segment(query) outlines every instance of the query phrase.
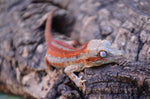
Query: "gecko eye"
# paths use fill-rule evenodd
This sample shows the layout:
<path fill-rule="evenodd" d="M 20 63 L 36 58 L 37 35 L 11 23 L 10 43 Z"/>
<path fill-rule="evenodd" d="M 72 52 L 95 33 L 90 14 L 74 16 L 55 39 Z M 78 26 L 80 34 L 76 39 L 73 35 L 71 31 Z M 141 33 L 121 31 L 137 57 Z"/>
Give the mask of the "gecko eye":
<path fill-rule="evenodd" d="M 104 51 L 100 51 L 99 55 L 100 53 L 100 57 L 103 57 L 101 58 L 106 57 L 107 53 Z"/>

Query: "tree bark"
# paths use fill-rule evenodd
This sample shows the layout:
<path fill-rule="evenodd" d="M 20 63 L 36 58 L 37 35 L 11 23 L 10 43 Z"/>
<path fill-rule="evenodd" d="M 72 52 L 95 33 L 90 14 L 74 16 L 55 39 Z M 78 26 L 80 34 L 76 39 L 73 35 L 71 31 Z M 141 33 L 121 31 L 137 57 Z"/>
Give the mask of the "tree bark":
<path fill-rule="evenodd" d="M 89 0 L 68 0 L 14 0 L 8 1 L 4 0 L 0 0 L 0 70 L 0 91 L 5 93 L 9 93 L 22 96 L 26 98 L 41 98 L 48 99 L 59 98 L 59 99 L 86 98 L 90 99 L 97 98 L 108 99 L 115 98 L 120 99 L 135 98 L 133 99 L 142 98 L 140 99 L 150 98 L 150 30 L 149 11 L 150 3 L 146 0 L 141 1 L 119 0 L 97 0 L 93 1 Z M 119 49 L 123 50 L 128 61 L 123 64 L 108 64 L 98 67 L 88 68 L 79 73 L 78 75 L 83 77 L 87 82 L 85 84 L 86 88 L 85 91 L 79 90 L 75 85 L 65 74 L 62 69 L 56 69 L 53 73 L 56 79 L 50 79 L 46 72 L 46 66 L 44 62 L 44 58 L 46 51 L 46 45 L 44 37 L 44 32 L 45 22 L 47 14 L 50 10 L 55 8 L 58 9 L 53 17 L 52 29 L 54 38 L 58 39 L 69 40 L 75 40 L 82 44 L 92 39 L 106 39 L 113 43 L 111 44 Z M 144 5 L 140 5 L 141 2 Z"/>

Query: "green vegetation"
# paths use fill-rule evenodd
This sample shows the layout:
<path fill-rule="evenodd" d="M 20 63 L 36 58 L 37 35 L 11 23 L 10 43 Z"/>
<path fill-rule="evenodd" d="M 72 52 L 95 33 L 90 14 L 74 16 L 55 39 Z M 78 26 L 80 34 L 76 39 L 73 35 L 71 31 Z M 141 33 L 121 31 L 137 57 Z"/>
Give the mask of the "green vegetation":
<path fill-rule="evenodd" d="M 10 95 L 2 93 L 0 93 L 0 99 L 24 99 L 24 98 L 17 96 Z"/>

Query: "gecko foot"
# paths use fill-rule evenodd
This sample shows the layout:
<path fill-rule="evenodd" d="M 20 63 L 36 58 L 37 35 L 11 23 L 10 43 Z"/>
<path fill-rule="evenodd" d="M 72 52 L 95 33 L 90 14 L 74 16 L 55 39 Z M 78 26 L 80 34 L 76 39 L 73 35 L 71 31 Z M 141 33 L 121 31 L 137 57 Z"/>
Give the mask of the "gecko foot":
<path fill-rule="evenodd" d="M 82 80 L 83 77 L 81 76 L 79 77 L 80 83 L 79 89 L 84 91 L 85 89 L 85 84 L 86 80 Z"/>
<path fill-rule="evenodd" d="M 57 76 L 58 75 L 56 70 L 52 70 L 54 71 L 48 71 L 48 75 L 50 79 L 55 79 Z"/>
<path fill-rule="evenodd" d="M 86 82 L 86 80 L 82 80 L 83 77 L 81 75 L 79 78 L 81 84 Z"/>

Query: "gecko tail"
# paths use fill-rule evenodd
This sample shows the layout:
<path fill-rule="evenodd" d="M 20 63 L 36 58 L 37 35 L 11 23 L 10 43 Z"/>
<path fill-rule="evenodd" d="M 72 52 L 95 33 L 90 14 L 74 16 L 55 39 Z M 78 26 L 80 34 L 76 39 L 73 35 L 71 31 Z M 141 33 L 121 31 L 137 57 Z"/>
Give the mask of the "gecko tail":
<path fill-rule="evenodd" d="M 53 14 L 56 10 L 57 9 L 52 9 L 48 15 L 47 21 L 46 22 L 45 31 L 44 36 L 45 34 L 45 39 L 47 47 L 48 47 L 51 41 L 53 41 L 52 35 L 51 32 L 51 27 Z"/>

